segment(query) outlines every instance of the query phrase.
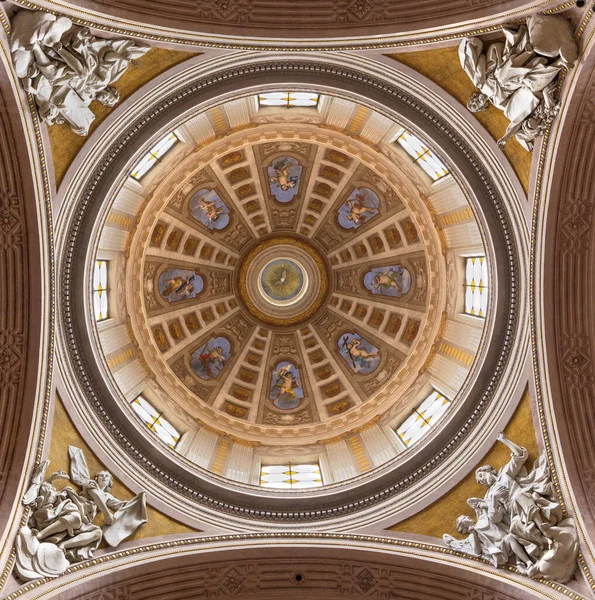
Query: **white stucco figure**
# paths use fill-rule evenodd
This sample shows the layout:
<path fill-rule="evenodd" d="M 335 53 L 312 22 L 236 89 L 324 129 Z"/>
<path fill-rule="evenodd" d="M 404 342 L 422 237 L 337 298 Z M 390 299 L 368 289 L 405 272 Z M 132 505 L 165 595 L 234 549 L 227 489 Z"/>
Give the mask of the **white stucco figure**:
<path fill-rule="evenodd" d="M 449 547 L 490 561 L 496 567 L 514 565 L 522 573 L 532 577 L 564 582 L 571 578 L 575 570 L 578 550 L 578 539 L 573 519 L 565 517 L 553 489 L 548 465 L 544 454 L 537 460 L 531 472 L 527 473 L 525 466 L 528 456 L 527 450 L 508 440 L 501 434 L 497 439 L 510 448 L 511 457 L 508 463 L 497 472 L 490 466 L 479 467 L 476 472 L 477 482 L 488 487 L 484 498 L 469 498 L 468 503 L 476 512 L 477 518 L 475 522 L 467 516 L 457 518 L 457 530 L 469 537 L 459 541 L 446 533 L 443 540 Z"/>
<path fill-rule="evenodd" d="M 70 19 L 39 11 L 22 10 L 16 13 L 11 21 L 12 29 L 10 40 L 11 51 L 16 73 L 26 90 L 35 97 L 41 119 L 49 125 L 67 122 L 78 135 L 87 135 L 91 123 L 95 117 L 88 105 L 95 99 L 106 106 L 112 106 L 120 99 L 117 90 L 111 86 L 127 69 L 131 61 L 141 56 L 150 48 L 146 45 L 127 39 L 105 39 L 93 35 L 88 28 L 75 25 Z"/>
<path fill-rule="evenodd" d="M 28 581 L 44 577 L 58 577 L 72 564 L 90 558 L 102 540 L 114 548 L 146 521 L 146 499 L 143 491 L 130 501 L 122 501 L 114 497 L 110 492 L 113 482 L 111 474 L 106 471 L 99 472 L 91 479 L 83 453 L 79 448 L 69 446 L 70 476 L 62 471 L 51 474 L 44 483 L 43 476 L 50 461 L 45 461 L 35 473 L 30 487 L 23 499 L 23 503 L 31 508 L 28 525 L 20 528 L 15 544 L 16 552 L 15 570 L 20 579 Z M 69 479 L 81 489 L 76 492 L 70 485 L 58 492 L 52 482 L 57 479 Z M 103 516 L 103 528 L 93 522 L 99 511 Z"/>
<path fill-rule="evenodd" d="M 513 135 L 527 149 L 532 151 L 534 139 L 542 134 L 559 110 L 557 95 L 557 78 L 562 68 L 572 68 L 579 54 L 570 22 L 560 16 L 538 14 L 528 18 L 526 23 L 518 27 L 503 27 L 504 41 L 491 42 L 485 49 L 482 41 L 475 37 L 463 39 L 459 46 L 459 56 L 462 67 L 479 91 L 473 94 L 466 105 L 473 112 L 479 112 L 487 109 L 490 102 L 503 111 L 510 123 L 504 135 L 497 143 L 502 148 Z"/>

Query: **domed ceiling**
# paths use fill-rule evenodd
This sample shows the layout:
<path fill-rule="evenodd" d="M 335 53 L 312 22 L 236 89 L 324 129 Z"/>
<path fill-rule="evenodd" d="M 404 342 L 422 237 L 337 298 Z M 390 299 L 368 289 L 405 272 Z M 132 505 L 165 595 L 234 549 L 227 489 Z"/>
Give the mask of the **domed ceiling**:
<path fill-rule="evenodd" d="M 319 460 L 335 451 L 335 446 L 366 432 L 390 437 L 379 457 L 356 460 L 357 474 L 395 456 L 408 446 L 408 438 L 393 433 L 414 408 L 437 389 L 447 409 L 469 376 L 485 320 L 463 314 L 465 254 L 486 256 L 479 230 L 465 196 L 443 165 L 431 179 L 395 140 L 409 135 L 399 125 L 356 103 L 324 96 L 315 107 L 256 106 L 254 96 L 230 102 L 192 118 L 174 132 L 173 147 L 146 176 L 136 166 L 115 199 L 100 237 L 98 258 L 105 258 L 105 247 L 132 210 L 125 208 L 133 199 L 139 207 L 122 252 L 110 260 L 110 286 L 121 290 L 110 302 L 110 316 L 127 321 L 115 354 L 114 333 L 99 331 L 108 368 L 127 403 L 140 395 L 183 434 L 177 449 L 199 465 L 218 470 L 194 448 L 207 433 L 248 452 L 251 466 L 279 458 Z M 246 122 L 196 145 L 196 133 L 218 118 L 230 121 L 243 108 Z M 346 478 L 328 467 L 327 482 Z M 251 467 L 238 479 L 254 483 Z M 131 387 L 129 378 L 141 372 L 140 382 Z M 348 127 L 337 126 L 340 117 Z"/>

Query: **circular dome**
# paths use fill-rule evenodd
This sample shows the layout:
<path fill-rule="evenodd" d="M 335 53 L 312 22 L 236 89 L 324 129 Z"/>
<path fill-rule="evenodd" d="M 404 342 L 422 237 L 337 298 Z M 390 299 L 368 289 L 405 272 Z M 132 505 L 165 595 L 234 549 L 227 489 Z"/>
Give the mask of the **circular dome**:
<path fill-rule="evenodd" d="M 424 185 L 423 172 L 408 181 L 393 160 L 371 150 L 365 140 L 336 131 L 324 131 L 316 121 L 304 122 L 304 112 L 284 115 L 281 122 L 258 123 L 214 141 L 203 150 L 178 159 L 158 181 L 129 242 L 129 258 L 123 278 L 129 283 L 125 308 L 143 361 L 157 386 L 196 422 L 271 449 L 272 455 L 290 445 L 320 445 L 384 415 L 405 399 L 408 390 L 437 349 L 433 344 L 443 318 L 447 296 L 439 281 L 447 276 L 440 238 L 416 181 Z M 182 287 L 192 279 L 192 290 Z"/>
<path fill-rule="evenodd" d="M 515 331 L 514 293 L 501 307 L 497 303 L 514 285 L 507 273 L 516 257 L 499 195 L 472 154 L 434 114 L 432 118 L 461 173 L 448 174 L 448 154 L 427 146 L 420 131 L 412 132 L 412 112 L 427 113 L 400 93 L 392 96 L 406 117 L 400 123 L 393 110 L 379 111 L 347 93 L 322 95 L 313 107 L 292 109 L 260 106 L 258 90 L 231 95 L 193 111 L 190 104 L 199 87 L 193 86 L 163 101 L 163 111 L 183 98 L 187 112 L 158 134 L 153 120 L 147 127 L 153 132 L 133 153 L 128 133 L 114 144 L 112 174 L 120 169 L 119 183 L 107 190 L 106 169 L 76 208 L 88 230 L 94 215 L 87 200 L 100 190 L 111 196 L 92 237 L 92 260 L 108 263 L 109 318 L 98 323 L 92 344 L 102 381 L 87 372 L 83 388 L 100 415 L 105 405 L 118 418 L 117 443 L 165 482 L 196 481 L 226 498 L 239 494 L 255 510 L 241 485 L 262 483 L 282 465 L 302 465 L 312 481 L 319 464 L 324 484 L 348 483 L 350 488 L 365 491 L 358 476 L 373 472 L 366 485 L 385 485 L 398 470 L 394 491 L 421 477 L 448 456 L 491 401 L 511 351 L 510 337 Z M 262 270 L 275 258 L 293 260 L 308 277 L 297 305 L 271 308 L 270 295 L 260 293 Z M 255 265 L 242 295 L 241 272 L 248 276 L 247 254 L 263 242 L 291 238 L 281 255 L 254 254 Z M 63 262 L 65 282 L 64 320 L 74 315 L 68 280 L 78 270 L 70 258 Z M 282 309 L 295 312 L 293 323 L 266 323 L 265 308 L 272 316 Z M 172 452 L 159 445 L 159 428 L 167 421 Z M 65 253 L 86 244 L 78 228 Z M 495 326 L 504 328 L 493 346 L 484 334 Z M 487 236 L 482 210 L 499 224 Z M 324 504 L 342 501 L 332 487 L 325 491 Z M 297 240 L 314 252 L 288 255 Z M 74 327 L 72 353 L 86 352 Z M 343 78 L 316 64 L 316 75 Z M 139 406 L 154 417 L 139 425 Z M 432 439 L 443 449 L 437 456 L 425 441 Z M 299 63 L 293 75 L 298 78 L 311 67 Z M 156 164 L 148 173 L 135 178 L 143 164 Z M 317 274 L 308 260 L 318 257 L 323 263 Z M 259 315 L 247 307 L 255 299 L 261 303 Z M 175 139 L 168 154 L 160 152 L 172 135 Z M 370 96 L 385 94 L 366 83 Z M 162 478 L 157 465 L 168 462 Z"/>

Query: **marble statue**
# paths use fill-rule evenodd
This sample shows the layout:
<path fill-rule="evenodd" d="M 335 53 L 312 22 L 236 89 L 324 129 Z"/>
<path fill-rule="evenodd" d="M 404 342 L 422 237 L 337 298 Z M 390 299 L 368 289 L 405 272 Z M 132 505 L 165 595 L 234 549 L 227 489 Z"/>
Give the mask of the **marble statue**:
<path fill-rule="evenodd" d="M 568 581 L 574 573 L 578 549 L 578 538 L 573 519 L 564 517 L 562 508 L 555 495 L 545 455 L 541 455 L 528 474 L 525 466 L 528 456 L 527 450 L 515 444 L 500 434 L 497 439 L 511 449 L 511 457 L 508 463 L 498 471 L 488 465 L 478 468 L 476 472 L 477 482 L 489 488 L 483 498 L 470 498 L 467 503 L 476 511 L 476 521 L 464 515 L 457 518 L 457 528 L 459 532 L 468 536 L 465 540 L 458 540 L 447 534 L 443 535 L 444 542 L 453 549 L 488 560 L 496 567 L 515 566 L 521 573 L 534 578 L 541 578 L 562 582 Z"/>
<path fill-rule="evenodd" d="M 146 45 L 127 39 L 108 39 L 95 36 L 88 28 L 75 25 L 70 19 L 40 11 L 21 10 L 15 14 L 11 22 L 10 46 L 16 73 L 26 91 L 34 96 L 42 121 L 49 125 L 68 123 L 74 132 L 83 136 L 88 134 L 89 128 L 95 117 L 89 106 L 94 99 L 106 106 L 113 106 L 119 99 L 119 93 L 110 85 L 123 75 L 132 60 L 139 58 L 150 48 Z"/>
<path fill-rule="evenodd" d="M 490 102 L 503 111 L 510 123 L 504 135 L 497 143 L 502 148 L 513 135 L 528 150 L 532 150 L 535 138 L 541 136 L 559 111 L 557 81 L 560 70 L 572 68 L 579 54 L 570 22 L 560 16 L 538 14 L 528 18 L 525 25 L 503 27 L 504 40 L 490 43 L 485 49 L 482 41 L 475 37 L 463 39 L 459 46 L 459 56 L 462 67 L 479 91 L 473 94 L 467 104 L 470 111 L 479 112 L 487 109 Z"/>
<path fill-rule="evenodd" d="M 146 500 L 144 491 L 129 501 L 119 500 L 110 493 L 113 482 L 111 474 L 102 470 L 91 479 L 82 450 L 69 445 L 70 475 L 62 471 L 54 472 L 43 482 L 49 461 L 44 461 L 34 474 L 31 484 L 23 499 L 23 504 L 30 508 L 28 523 L 18 530 L 15 545 L 16 553 L 15 570 L 21 580 L 29 581 L 45 577 L 53 578 L 60 575 L 72 564 L 91 558 L 103 539 L 110 547 L 116 547 L 146 521 Z M 70 480 L 81 489 L 77 491 L 68 486 L 59 491 L 52 483 L 58 479 Z M 99 511 L 103 516 L 103 528 L 94 523 Z"/>

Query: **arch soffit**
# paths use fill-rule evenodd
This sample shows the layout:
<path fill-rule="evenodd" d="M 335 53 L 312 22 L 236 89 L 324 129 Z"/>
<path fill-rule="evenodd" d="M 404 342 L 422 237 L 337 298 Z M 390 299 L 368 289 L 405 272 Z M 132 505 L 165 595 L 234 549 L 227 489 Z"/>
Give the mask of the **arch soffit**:
<path fill-rule="evenodd" d="M 135 597 L 170 598 L 174 590 L 179 595 L 197 596 L 206 593 L 213 598 L 228 598 L 231 592 L 236 598 L 262 597 L 278 599 L 280 591 L 288 598 L 303 598 L 306 592 L 314 593 L 322 600 L 332 600 L 376 592 L 396 597 L 405 593 L 419 600 L 457 600 L 461 598 L 496 597 L 500 600 L 531 600 L 545 598 L 557 600 L 562 597 L 561 593 L 513 574 L 494 573 L 463 558 L 434 551 L 421 551 L 409 548 L 382 547 L 380 538 L 349 536 L 334 536 L 330 539 L 248 535 L 223 538 L 189 539 L 179 543 L 157 544 L 138 549 L 144 554 L 122 550 L 99 565 L 97 559 L 86 562 L 57 580 L 42 580 L 30 591 L 18 596 L 24 600 L 60 598 L 67 593 L 72 600 L 94 600 L 105 597 L 109 593 L 116 597 L 123 592 Z M 342 546 L 348 538 L 352 547 Z M 10 594 L 5 600 L 14 600 Z"/>
<path fill-rule="evenodd" d="M 49 274 L 42 263 L 49 255 L 47 236 L 43 229 L 47 224 L 41 222 L 43 210 L 38 204 L 41 195 L 30 160 L 28 142 L 32 137 L 24 107 L 11 84 L 12 74 L 0 60 L 0 183 L 0 271 L 4 276 L 0 291 L 0 385 L 2 392 L 0 416 L 0 429 L 2 436 L 0 447 L 0 531 L 7 532 L 16 524 L 11 511 L 17 498 L 22 494 L 21 486 L 29 466 L 36 458 L 37 443 L 29 444 L 31 434 L 41 415 L 39 398 L 50 391 L 44 387 L 50 375 L 47 341 L 51 337 L 52 319 L 47 298 L 52 294 Z"/>
<path fill-rule="evenodd" d="M 27 3 L 30 8 L 50 8 L 76 17 L 131 30 L 138 28 L 143 34 L 152 29 L 155 35 L 171 35 L 188 38 L 190 42 L 216 47 L 251 47 L 262 49 L 313 47 L 340 48 L 344 47 L 367 48 L 418 37 L 424 37 L 436 32 L 445 36 L 457 30 L 459 34 L 473 28 L 485 28 L 518 18 L 535 11 L 537 7 L 543 10 L 543 4 L 525 0 L 511 0 L 506 3 L 506 11 L 495 12 L 502 6 L 501 0 L 487 0 L 479 7 L 471 7 L 463 0 L 455 0 L 447 6 L 437 1 L 420 5 L 410 0 L 385 0 L 339 6 L 332 0 L 305 0 L 299 5 L 278 6 L 264 0 L 253 0 L 253 7 L 236 0 L 221 7 L 197 9 L 177 0 L 171 2 L 165 7 L 155 0 L 140 5 L 132 0 L 124 0 L 114 7 L 109 0 L 74 0 L 70 2 L 39 0 L 35 4 Z M 312 10 L 317 14 L 317 27 L 312 26 Z M 25 4 L 24 0 L 14 0 L 14 4 Z"/>
<path fill-rule="evenodd" d="M 548 444 L 555 460 L 567 472 L 566 491 L 573 508 L 580 516 L 578 526 L 588 544 L 591 564 L 595 563 L 595 551 L 583 528 L 591 531 L 595 528 L 594 471 L 592 458 L 595 454 L 592 404 L 586 399 L 595 397 L 595 356 L 595 320 L 593 312 L 593 292 L 595 288 L 595 228 L 593 224 L 593 200 L 595 196 L 595 73 L 595 53 L 592 47 L 570 82 L 563 119 L 547 152 L 545 173 L 542 196 L 546 200 L 536 208 L 536 231 L 533 242 L 537 248 L 536 261 L 545 267 L 535 272 L 533 286 L 535 344 L 534 351 L 538 366 L 538 392 L 546 409 L 545 425 L 550 438 Z"/>

